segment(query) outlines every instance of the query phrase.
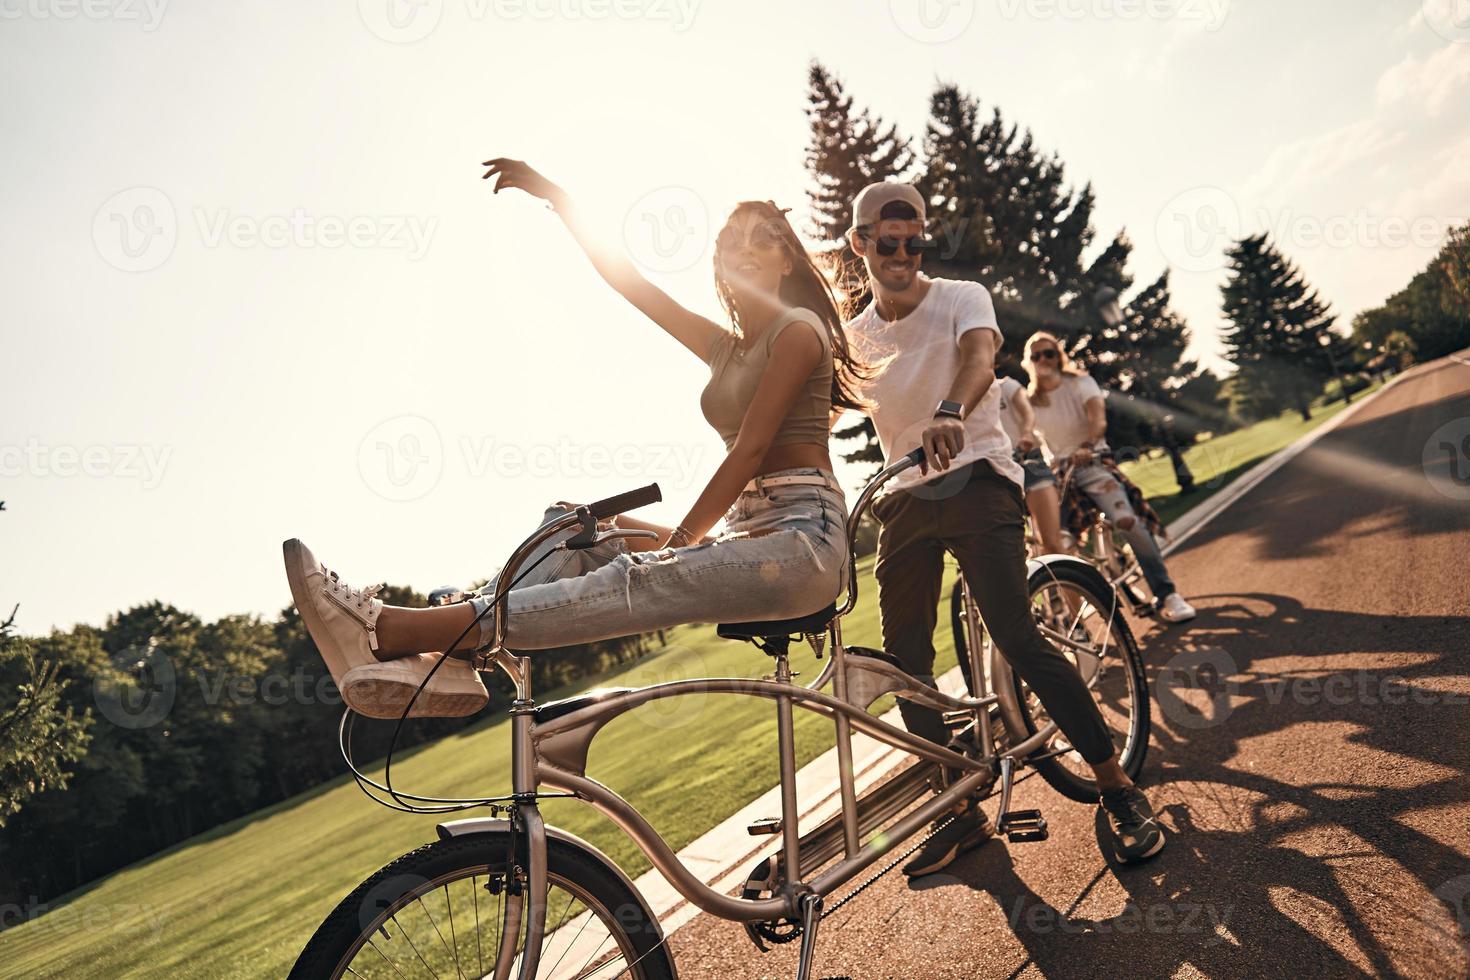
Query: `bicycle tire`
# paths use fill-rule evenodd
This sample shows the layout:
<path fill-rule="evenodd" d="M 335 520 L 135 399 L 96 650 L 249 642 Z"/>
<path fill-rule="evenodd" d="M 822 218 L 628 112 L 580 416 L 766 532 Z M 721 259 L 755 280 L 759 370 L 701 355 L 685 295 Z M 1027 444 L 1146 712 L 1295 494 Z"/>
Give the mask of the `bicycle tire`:
<path fill-rule="evenodd" d="M 1112 646 L 1132 693 L 1128 730 L 1118 762 L 1131 779 L 1137 779 L 1144 765 L 1151 731 L 1151 716 L 1148 685 L 1139 648 L 1114 595 L 1100 591 L 1101 577 L 1092 569 L 1059 562 L 1055 565 L 1044 565 L 1033 572 L 1028 583 L 1028 592 L 1034 598 L 1055 581 L 1077 589 L 1097 610 L 1109 610 L 1109 629 L 1115 641 Z M 1084 803 L 1097 802 L 1098 789 L 1094 778 L 1081 776 L 1066 767 L 1058 757 L 1034 760 L 1031 764 L 1054 789 L 1071 799 Z M 1034 711 L 1024 711 L 1018 728 L 1007 712 L 1002 713 L 1009 736 L 1019 742 L 1034 735 L 1041 727 Z M 1017 702 L 1024 706 L 1031 704 L 1029 688 L 1017 673 L 1011 672 Z"/>
<path fill-rule="evenodd" d="M 349 965 L 362 974 L 357 955 L 376 963 L 368 952 L 383 927 L 392 922 L 406 936 L 410 930 L 395 915 L 444 888 L 447 904 L 450 885 L 469 879 L 471 892 L 478 898 L 477 874 L 491 878 L 503 872 L 511 835 L 504 831 L 489 831 L 434 842 L 401 856 L 366 879 L 335 907 L 311 938 L 288 976 L 293 980 L 332 980 L 348 974 Z M 630 965 L 625 973 L 615 974 L 645 980 L 676 980 L 673 958 L 655 923 L 645 913 L 643 904 L 625 882 L 602 861 L 570 842 L 549 836 L 547 843 L 548 876 L 552 886 L 567 892 L 569 909 L 573 898 L 597 916 Z M 474 913 L 482 976 L 486 955 L 493 966 L 495 950 L 484 950 L 479 935 L 480 909 Z M 451 914 L 449 933 L 453 937 L 454 966 L 458 968 L 461 942 Z M 445 929 L 430 916 L 442 943 Z M 419 955 L 429 975 L 437 971 Z M 486 921 L 492 900 L 486 897 Z M 542 973 L 553 968 L 543 960 Z M 391 975 L 404 976 L 396 967 Z"/>

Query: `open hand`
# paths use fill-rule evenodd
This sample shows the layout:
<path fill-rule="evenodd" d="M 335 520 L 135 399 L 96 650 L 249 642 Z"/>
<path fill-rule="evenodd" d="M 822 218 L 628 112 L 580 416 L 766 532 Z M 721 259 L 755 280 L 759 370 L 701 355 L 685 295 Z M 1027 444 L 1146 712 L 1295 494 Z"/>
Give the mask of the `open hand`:
<path fill-rule="evenodd" d="M 494 194 L 506 188 L 516 188 L 554 205 L 566 195 L 562 188 L 522 161 L 505 158 L 494 158 L 483 163 L 488 169 L 482 176 L 482 180 L 498 175 L 494 188 Z"/>

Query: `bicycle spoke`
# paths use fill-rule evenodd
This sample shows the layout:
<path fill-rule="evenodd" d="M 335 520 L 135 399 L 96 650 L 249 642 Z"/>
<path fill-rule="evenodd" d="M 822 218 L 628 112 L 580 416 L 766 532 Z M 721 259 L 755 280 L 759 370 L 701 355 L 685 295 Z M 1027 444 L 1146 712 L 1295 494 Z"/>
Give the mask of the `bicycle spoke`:
<path fill-rule="evenodd" d="M 478 911 L 478 891 L 477 876 L 471 875 L 471 891 L 475 920 L 475 935 L 478 975 L 482 977 L 487 973 L 484 969 L 480 935 L 481 930 L 480 919 Z"/>
<path fill-rule="evenodd" d="M 395 915 L 389 918 L 399 929 L 403 937 L 419 960 L 434 978 L 438 980 L 438 975 L 419 951 L 407 929 L 399 922 Z"/>

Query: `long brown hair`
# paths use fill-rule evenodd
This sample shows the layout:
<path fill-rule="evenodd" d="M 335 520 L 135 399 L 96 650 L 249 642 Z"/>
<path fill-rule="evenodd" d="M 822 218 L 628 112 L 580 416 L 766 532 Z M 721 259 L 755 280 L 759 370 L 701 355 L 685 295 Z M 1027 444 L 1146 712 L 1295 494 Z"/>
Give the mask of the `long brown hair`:
<path fill-rule="evenodd" d="M 782 280 L 778 298 L 789 308 L 805 308 L 814 312 L 828 332 L 833 354 L 833 370 L 831 386 L 831 402 L 834 410 L 862 410 L 868 407 L 857 392 L 859 383 L 869 377 L 869 370 L 852 352 L 843 327 L 843 314 L 846 304 L 818 263 L 802 244 L 786 217 L 787 209 L 778 208 L 772 201 L 744 201 L 737 204 L 727 219 L 726 227 L 743 211 L 753 211 L 779 228 L 781 241 L 794 270 Z M 732 288 L 721 274 L 721 259 L 717 249 L 714 259 L 714 277 L 717 294 L 737 333 L 742 330 Z"/>
<path fill-rule="evenodd" d="M 1039 330 L 1026 339 L 1023 349 L 1023 358 L 1028 366 L 1026 369 L 1029 376 L 1028 395 L 1034 405 L 1049 406 L 1049 395 L 1039 386 L 1039 376 L 1030 357 L 1037 341 L 1048 341 L 1057 349 L 1059 356 L 1059 371 L 1064 375 L 1080 375 L 1084 373 L 1080 368 L 1076 367 L 1058 337 L 1051 333 L 1043 330 Z"/>

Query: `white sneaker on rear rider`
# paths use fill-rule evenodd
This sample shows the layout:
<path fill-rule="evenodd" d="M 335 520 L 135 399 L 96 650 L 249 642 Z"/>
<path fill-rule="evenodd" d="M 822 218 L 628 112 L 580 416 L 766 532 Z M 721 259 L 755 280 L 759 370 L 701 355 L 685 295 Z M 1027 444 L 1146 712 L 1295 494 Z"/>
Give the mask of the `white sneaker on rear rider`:
<path fill-rule="evenodd" d="M 381 662 L 377 658 L 376 624 L 384 604 L 376 598 L 377 586 L 361 589 L 352 587 L 320 563 L 301 541 L 292 538 L 282 546 L 292 597 L 317 648 L 350 708 L 374 718 L 399 718 L 442 654 L 423 653 Z M 414 703 L 411 717 L 456 717 L 475 713 L 489 700 L 482 681 L 468 662 L 452 659 L 437 671 Z"/>
<path fill-rule="evenodd" d="M 1171 623 L 1181 623 L 1195 618 L 1197 614 L 1196 610 L 1176 592 L 1166 595 L 1159 605 L 1158 614 L 1164 621 Z"/>

